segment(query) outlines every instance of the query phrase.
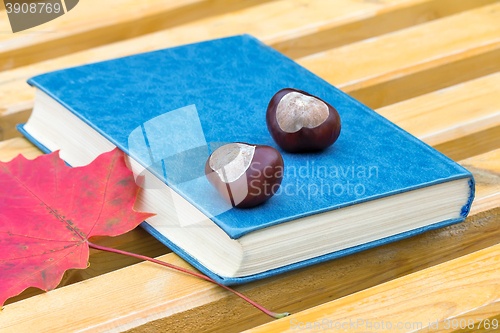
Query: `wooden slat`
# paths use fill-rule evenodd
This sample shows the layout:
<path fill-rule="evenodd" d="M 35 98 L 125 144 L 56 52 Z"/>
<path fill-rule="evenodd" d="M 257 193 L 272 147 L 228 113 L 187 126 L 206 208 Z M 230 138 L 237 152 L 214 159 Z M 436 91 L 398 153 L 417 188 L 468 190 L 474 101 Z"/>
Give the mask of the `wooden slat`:
<path fill-rule="evenodd" d="M 123 328 L 133 327 L 135 321 L 142 322 L 141 315 L 128 319 L 123 317 L 124 313 L 133 313 L 141 310 L 144 306 L 149 307 L 161 306 L 156 309 L 165 314 L 175 312 L 187 307 L 206 302 L 211 299 L 227 296 L 227 291 L 214 289 L 208 282 L 188 276 L 181 276 L 174 274 L 167 276 L 161 266 L 145 263 L 128 267 L 135 268 L 133 272 L 127 269 L 115 271 L 96 278 L 58 289 L 53 293 L 48 293 L 5 306 L 2 312 L 2 319 L 0 323 L 2 332 L 31 332 L 35 329 L 40 332 L 64 332 L 84 330 L 97 332 L 106 331 L 116 325 L 116 320 L 122 321 Z M 167 255 L 160 258 L 173 264 L 188 267 L 184 261 L 173 255 Z M 56 309 L 66 313 L 53 321 Z M 149 299 L 143 298 L 147 293 Z M 156 302 L 161 299 L 164 304 Z M 110 308 L 108 302 L 114 303 Z M 99 323 L 102 327 L 95 327 Z M 58 309 L 52 308 L 54 304 Z"/>
<path fill-rule="evenodd" d="M 283 40 L 282 33 L 290 28 L 295 29 L 303 26 L 309 29 L 326 20 L 330 25 L 332 20 L 355 14 L 366 16 L 366 10 L 373 12 L 405 2 L 401 0 L 391 0 L 386 4 L 364 3 L 351 0 L 344 0 L 338 1 L 332 5 L 325 0 L 316 0 L 310 3 L 299 0 L 291 1 L 277 1 L 243 13 L 233 12 L 224 17 L 219 15 L 215 21 L 206 21 L 191 25 L 187 25 L 181 34 L 187 35 L 188 39 L 181 38 L 177 44 L 164 44 L 159 37 L 157 41 L 164 46 L 152 47 L 154 49 L 192 42 L 209 38 L 212 34 L 215 38 L 245 32 L 251 27 L 257 34 L 265 32 L 267 36 L 273 36 L 279 40 Z M 91 22 L 102 25 L 102 17 L 106 15 L 114 15 L 105 19 L 110 21 L 107 26 L 113 28 L 123 20 L 130 16 L 130 21 L 142 17 L 147 18 L 147 12 L 141 13 L 137 8 L 152 6 L 150 15 L 154 15 L 159 8 L 155 8 L 164 1 L 154 0 L 143 3 L 131 0 L 114 0 L 101 10 L 96 12 L 95 8 L 99 6 L 97 0 L 88 0 L 84 6 L 80 3 L 77 10 L 70 12 L 63 17 L 45 24 L 37 29 L 54 29 L 58 27 L 64 27 L 65 34 L 75 35 L 83 22 L 87 25 Z M 25 36 L 7 34 L 3 36 L 5 49 L 4 53 L 19 49 L 19 55 L 27 56 L 26 52 L 21 52 L 23 47 L 32 47 L 48 38 L 58 41 L 65 36 L 58 34 L 45 34 L 27 36 L 36 39 L 32 42 Z M 182 0 L 177 6 L 175 1 L 170 0 L 164 6 L 171 9 L 192 3 L 213 3 L 215 1 L 197 0 Z M 21 64 L 2 62 L 2 70 L 20 66 Z M 7 32 L 9 27 L 6 18 L 0 22 L 0 27 Z M 30 61 L 26 60 L 24 64 L 34 63 L 43 59 L 34 58 Z M 77 43 L 66 41 L 70 48 L 75 48 Z M 195 34 L 186 34 L 186 30 L 197 30 Z M 58 55 L 57 50 L 48 58 L 54 58 Z M 20 60 L 3 56 L 11 62 Z M 229 0 L 219 0 L 214 3 L 219 3 L 224 1 L 227 6 Z M 266 1 L 249 1 L 255 5 Z M 140 39 L 136 41 L 130 41 L 140 47 Z M 307 6 L 307 15 L 301 15 L 304 11 L 304 6 Z M 70 18 L 77 16 L 77 20 L 74 24 Z M 146 37 L 147 44 L 151 45 L 151 38 Z M 181 13 L 178 17 L 186 17 L 185 13 Z M 215 22 L 221 23 L 210 27 Z M 92 18 L 92 15 L 101 17 Z M 39 57 L 37 54 L 30 57 Z M 176 38 L 175 29 L 173 37 Z M 165 23 L 168 24 L 168 18 Z M 0 46 L 2 42 L 0 37 Z"/>
<path fill-rule="evenodd" d="M 36 147 L 29 141 L 23 138 L 18 138 L 5 141 L 0 141 L 0 161 L 4 162 L 8 162 L 20 154 L 21 154 L 28 159 L 33 159 L 43 154 L 43 152 Z"/>
<path fill-rule="evenodd" d="M 269 0 L 161 0 L 138 1 L 132 0 L 86 0 L 79 2 L 74 9 L 56 19 L 22 33 L 10 34 L 6 33 L 0 35 L 0 70 L 5 70 L 25 65 L 71 53 L 164 29 L 206 17 L 230 12 L 269 1 Z M 0 13 L 0 31 L 11 31 L 6 13 Z"/>
<path fill-rule="evenodd" d="M 207 19 L 126 41 L 81 52 L 8 71 L 0 74 L 0 125 L 4 127 L 4 139 L 12 137 L 16 133 L 12 126 L 17 122 L 25 122 L 33 105 L 34 90 L 27 87 L 25 82 L 27 78 L 44 72 L 142 52 L 241 33 L 253 34 L 264 42 L 286 53 L 290 53 L 290 47 L 297 41 L 293 51 L 303 54 L 348 43 L 360 39 L 374 36 L 378 34 L 400 28 L 402 24 L 410 25 L 453 14 L 459 11 L 493 2 L 490 0 L 453 0 L 453 6 L 446 0 L 395 0 L 380 2 L 361 2 L 353 0 L 332 1 L 326 0 L 316 0 L 305 3 L 301 0 L 276 1 L 249 8 L 238 12 Z M 2 120 L 6 115 L 11 118 Z M 323 72 L 316 72 L 321 76 Z"/>
<path fill-rule="evenodd" d="M 7 305 L 2 314 L 4 320 L 0 324 L 0 329 L 22 331 L 24 327 L 44 325 L 53 329 L 47 322 L 62 322 L 61 330 L 71 324 L 75 330 L 85 327 L 92 327 L 92 331 L 106 330 L 112 327 L 130 328 L 151 322 L 139 330 L 150 328 L 193 331 L 208 330 L 222 330 L 226 332 L 236 332 L 270 320 L 247 304 L 216 287 L 169 270 L 154 267 L 148 263 L 141 263 L 41 295 Z M 421 270 L 499 243 L 500 239 L 500 208 L 481 212 L 478 208 L 464 223 L 425 233 L 421 235 L 318 265 L 241 286 L 236 288 L 261 303 L 277 311 L 298 312 L 405 275 Z M 500 173 L 500 165 L 484 167 L 484 160 L 494 161 L 500 152 L 496 151 L 467 160 L 467 164 L 478 178 L 478 173 Z M 483 194 L 488 196 L 490 183 L 477 182 L 476 202 L 484 201 Z M 69 320 L 72 309 L 68 304 L 78 306 L 80 316 Z M 174 253 L 161 257 L 165 260 L 182 262 Z M 41 300 L 47 305 L 43 308 L 38 305 Z"/>
<path fill-rule="evenodd" d="M 20 112 L 16 112 L 3 116 L 0 115 L 0 141 L 15 137 L 21 136 L 19 132 L 17 131 L 16 126 L 18 124 L 24 123 L 28 120 L 31 113 L 32 107 L 33 102 L 30 102 L 29 109 L 25 110 L 21 110 Z M 31 87 L 24 90 L 31 92 Z M 23 84 L 26 85 L 26 83 Z"/>
<path fill-rule="evenodd" d="M 498 332 L 500 329 L 500 301 L 495 301 L 481 306 L 450 318 L 449 321 L 441 320 L 433 327 L 438 327 L 437 329 L 428 327 L 416 331 L 413 333 L 443 333 L 447 332 L 462 333 L 467 333 L 472 331 L 476 333 L 481 332 L 481 333 L 490 332 Z M 464 328 L 466 322 L 471 319 L 475 320 L 474 330 L 468 328 L 462 329 L 455 329 L 460 326 L 460 321 L 463 321 L 462 326 Z M 497 327 L 495 330 L 492 324 L 494 319 L 496 319 Z M 454 319 L 458 321 L 456 323 L 450 322 Z M 480 323 L 479 320 L 483 320 L 483 322 L 479 328 Z M 485 328 L 485 321 L 489 324 Z"/>
<path fill-rule="evenodd" d="M 269 45 L 291 58 L 298 58 L 321 52 L 337 47 L 402 29 L 415 25 L 441 18 L 481 6 L 493 3 L 494 1 L 447 0 L 445 1 L 409 1 L 401 3 L 395 3 L 393 7 L 379 9 L 376 14 L 366 13 L 366 17 L 361 21 L 348 18 L 340 26 L 337 21 L 330 24 L 323 23 L 311 26 L 309 30 L 304 30 L 292 38 L 271 42 Z"/>
<path fill-rule="evenodd" d="M 110 42 L 177 25 L 207 16 L 229 12 L 235 17 L 229 24 L 238 31 L 230 32 L 223 24 L 218 27 L 209 27 L 208 35 L 214 32 L 220 36 L 216 29 L 224 29 L 223 35 L 245 32 L 250 29 L 258 29 L 257 34 L 263 33 L 274 38 L 270 43 L 289 55 L 302 55 L 315 53 L 324 49 L 371 37 L 494 2 L 495 0 L 401 0 L 369 1 L 338 0 L 333 3 L 327 0 L 305 1 L 277 1 L 256 11 L 251 12 L 252 16 L 242 16 L 237 10 L 269 1 L 245 1 L 236 3 L 229 0 L 208 1 L 204 0 L 163 1 L 153 0 L 138 3 L 130 0 L 114 0 L 101 4 L 94 0 L 87 0 L 85 4 L 79 3 L 78 10 L 38 27 L 33 28 L 29 31 L 52 31 L 51 36 L 37 34 L 28 38 L 10 34 L 0 37 L 0 44 L 8 47 L 4 52 L 19 49 L 20 54 L 25 55 L 21 48 L 31 47 L 49 40 L 59 41 L 55 46 L 63 43 L 62 39 L 70 35 L 75 36 L 82 32 L 103 38 L 93 31 L 102 27 L 104 17 L 106 21 L 107 33 Z M 0 28 L 8 31 L 9 25 L 5 15 L 0 24 Z M 65 49 L 75 48 L 77 38 L 65 44 Z M 282 34 L 290 28 L 300 28 L 291 35 Z M 59 48 L 52 48 L 51 58 L 57 56 Z M 279 20 L 285 15 L 289 17 L 288 21 Z M 225 9 L 222 13 L 213 8 Z M 64 34 L 58 30 L 64 26 Z M 228 18 L 220 17 L 222 23 Z M 257 22 L 261 27 L 254 27 Z M 94 10 L 100 6 L 100 11 Z M 307 35 L 312 37 L 304 39 Z M 32 62 L 39 61 L 34 58 Z"/>
<path fill-rule="evenodd" d="M 381 330 L 385 332 L 395 332 L 414 331 L 418 328 L 429 327 L 429 323 L 459 316 L 465 312 L 495 303 L 500 301 L 500 263 L 498 259 L 500 255 L 500 244 L 419 272 L 395 280 L 291 316 L 248 331 L 251 332 L 296 332 L 289 322 L 320 322 L 324 319 L 335 323 L 361 319 L 374 322 L 408 323 L 408 327 L 400 329 Z M 365 326 L 361 326 L 353 332 L 369 331 Z M 412 323 L 421 323 L 421 326 L 416 326 Z M 309 331 L 321 331 L 317 329 Z"/>
<path fill-rule="evenodd" d="M 117 254 L 90 249 L 89 263 L 89 267 L 85 269 L 71 269 L 66 271 L 57 288 L 66 286 L 114 271 L 136 264 L 143 260 Z M 171 250 L 161 243 L 142 228 L 138 227 L 127 233 L 114 237 L 104 237 L 93 240 L 94 243 L 100 245 L 151 257 L 157 257 L 171 252 Z M 10 304 L 45 292 L 37 288 L 29 288 L 20 294 L 7 300 L 5 304 Z"/>
<path fill-rule="evenodd" d="M 298 63 L 372 108 L 378 108 L 462 82 L 499 71 L 500 66 L 500 6 L 498 3 L 409 28 L 300 59 Z"/>
<path fill-rule="evenodd" d="M 134 258 L 108 252 L 104 252 L 90 249 L 89 267 L 83 270 L 73 269 L 67 271 L 59 284 L 59 287 L 68 285 L 110 272 L 140 262 L 141 260 Z M 171 250 L 166 247 L 142 228 L 139 227 L 131 231 L 122 235 L 114 237 L 107 237 L 93 238 L 93 242 L 100 245 L 114 248 L 139 254 L 154 257 L 171 252 Z M 0 142 L 0 161 L 7 162 L 19 154 L 24 155 L 27 159 L 32 159 L 43 154 L 38 148 L 23 138 L 16 138 L 16 139 Z M 19 295 L 8 300 L 6 304 L 12 303 L 42 293 L 42 291 L 36 288 L 30 288 Z"/>
<path fill-rule="evenodd" d="M 479 132 L 473 133 L 450 142 L 446 142 L 435 146 L 436 149 L 446 154 L 447 155 L 457 159 L 462 159 L 477 154 L 498 148 L 500 143 L 500 138 L 498 133 L 500 133 L 500 126 L 495 126 Z"/>
<path fill-rule="evenodd" d="M 500 72 L 483 77 L 385 107 L 375 110 L 380 114 L 435 148 L 454 160 L 459 160 L 486 152 L 500 147 L 500 99 L 499 95 L 500 79 Z"/>
<path fill-rule="evenodd" d="M 485 153 L 462 161 L 459 163 L 473 173 L 476 183 L 476 197 L 471 210 L 471 214 L 500 206 L 500 150 L 498 149 L 487 153 Z"/>

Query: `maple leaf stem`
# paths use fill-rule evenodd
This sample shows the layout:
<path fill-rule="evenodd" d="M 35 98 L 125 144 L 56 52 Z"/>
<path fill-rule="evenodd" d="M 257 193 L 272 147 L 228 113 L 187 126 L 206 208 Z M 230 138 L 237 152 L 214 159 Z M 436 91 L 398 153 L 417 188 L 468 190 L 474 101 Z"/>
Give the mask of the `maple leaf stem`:
<path fill-rule="evenodd" d="M 208 281 L 214 283 L 238 296 L 246 301 L 267 315 L 273 318 L 278 319 L 291 315 L 288 313 L 277 313 L 273 312 L 258 304 L 242 294 L 216 281 L 205 275 L 174 265 L 149 257 L 128 252 L 106 247 L 98 245 L 92 243 L 87 241 L 89 247 L 100 250 L 105 251 L 126 255 L 134 257 L 151 262 L 174 269 L 197 277 Z"/>

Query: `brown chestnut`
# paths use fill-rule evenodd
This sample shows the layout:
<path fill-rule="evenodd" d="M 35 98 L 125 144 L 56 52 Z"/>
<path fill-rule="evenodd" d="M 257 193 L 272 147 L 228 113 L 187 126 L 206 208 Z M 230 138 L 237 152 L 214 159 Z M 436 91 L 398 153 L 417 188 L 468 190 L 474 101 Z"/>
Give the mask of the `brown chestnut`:
<path fill-rule="evenodd" d="M 273 147 L 262 145 L 254 145 L 238 142 L 224 145 L 215 150 L 209 157 L 205 166 L 205 173 L 208 180 L 223 197 L 229 203 L 234 207 L 243 208 L 253 207 L 262 203 L 274 195 L 278 190 L 282 181 L 284 170 L 284 163 L 281 154 Z"/>
<path fill-rule="evenodd" d="M 332 145 L 340 135 L 341 127 L 340 117 L 336 109 L 326 102 L 319 98 L 301 90 L 290 88 L 286 88 L 277 92 L 271 99 L 267 109 L 266 118 L 267 127 L 272 137 L 279 147 L 286 151 L 294 153 L 299 152 L 322 150 Z"/>

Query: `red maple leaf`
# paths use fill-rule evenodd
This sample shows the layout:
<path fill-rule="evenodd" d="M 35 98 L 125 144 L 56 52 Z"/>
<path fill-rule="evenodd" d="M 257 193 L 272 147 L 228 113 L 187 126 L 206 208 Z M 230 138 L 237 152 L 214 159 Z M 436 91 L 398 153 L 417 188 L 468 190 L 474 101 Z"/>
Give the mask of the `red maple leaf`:
<path fill-rule="evenodd" d="M 27 160 L 21 155 L 7 163 L 0 162 L 0 307 L 8 297 L 16 295 L 31 286 L 46 290 L 56 288 L 67 268 L 87 268 L 89 252 L 88 239 L 93 236 L 116 236 L 133 229 L 145 219 L 155 214 L 137 212 L 133 208 L 139 189 L 134 180 L 132 172 L 126 166 L 123 153 L 118 148 L 98 157 L 87 166 L 71 168 L 60 159 L 58 152 L 41 156 L 33 160 Z"/>

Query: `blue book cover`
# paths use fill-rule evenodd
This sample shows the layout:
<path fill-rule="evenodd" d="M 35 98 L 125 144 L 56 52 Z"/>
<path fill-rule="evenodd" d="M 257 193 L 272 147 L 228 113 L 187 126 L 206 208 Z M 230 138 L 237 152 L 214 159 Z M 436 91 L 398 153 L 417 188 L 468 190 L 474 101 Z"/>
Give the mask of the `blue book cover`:
<path fill-rule="evenodd" d="M 145 167 L 215 223 L 233 240 L 258 230 L 312 215 L 331 211 L 397 194 L 459 179 L 469 179 L 470 195 L 460 214 L 460 218 L 443 221 L 324 255 L 244 277 L 224 277 L 213 273 L 146 222 L 142 226 L 193 265 L 217 281 L 227 285 L 247 282 L 343 256 L 462 221 L 468 214 L 474 194 L 474 183 L 471 173 L 459 165 L 382 117 L 375 112 L 248 34 L 151 52 L 48 73 L 31 78 L 28 83 L 43 91 Z M 204 173 L 205 163 L 212 150 L 229 141 L 274 146 L 283 156 L 286 172 L 279 192 L 263 204 L 250 209 L 230 208 L 208 182 Z M 272 96 L 279 90 L 288 87 L 304 90 L 324 100 L 339 111 L 342 124 L 340 137 L 335 144 L 321 152 L 293 154 L 281 150 L 269 135 L 265 120 L 267 106 Z M 50 152 L 19 125 L 19 130 L 46 152 Z"/>

